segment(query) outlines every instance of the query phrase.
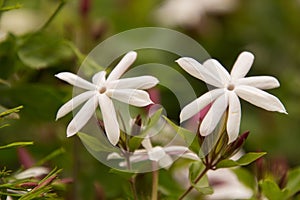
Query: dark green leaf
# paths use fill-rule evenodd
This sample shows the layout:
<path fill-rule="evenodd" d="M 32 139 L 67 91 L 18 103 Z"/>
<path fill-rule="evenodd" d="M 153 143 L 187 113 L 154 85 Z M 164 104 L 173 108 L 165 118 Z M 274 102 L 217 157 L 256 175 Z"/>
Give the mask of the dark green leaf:
<path fill-rule="evenodd" d="M 26 65 L 32 68 L 37 69 L 45 68 L 59 63 L 59 62 L 71 57 L 72 53 L 68 47 L 61 41 L 53 37 L 48 36 L 40 34 L 39 34 L 31 36 L 28 40 L 27 38 L 26 42 L 19 48 L 18 55 L 21 61 Z"/>
<path fill-rule="evenodd" d="M 123 171 L 118 170 L 113 168 L 112 167 L 109 171 L 109 173 L 115 174 L 127 180 L 129 180 L 135 176 L 136 175 L 135 173 L 131 173 Z"/>

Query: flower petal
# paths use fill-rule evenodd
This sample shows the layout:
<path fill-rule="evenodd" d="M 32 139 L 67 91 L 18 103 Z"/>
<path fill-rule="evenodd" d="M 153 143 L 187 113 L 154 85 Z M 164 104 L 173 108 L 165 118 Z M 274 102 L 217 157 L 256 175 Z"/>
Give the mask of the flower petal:
<path fill-rule="evenodd" d="M 95 93 L 94 91 L 86 91 L 88 92 L 84 92 L 78 95 L 67 102 L 62 106 L 60 108 L 57 113 L 56 118 L 56 120 L 64 116 L 70 112 L 81 104 L 88 99 L 92 97 Z"/>
<path fill-rule="evenodd" d="M 183 69 L 191 75 L 207 83 L 216 87 L 223 87 L 223 84 L 221 79 L 219 78 L 221 77 L 216 76 L 212 73 L 205 67 L 197 61 L 195 59 L 187 57 L 184 57 L 177 60 L 176 61 Z"/>
<path fill-rule="evenodd" d="M 245 51 L 240 54 L 237 59 L 233 66 L 232 70 L 231 71 L 231 75 L 232 79 L 237 79 L 245 77 L 245 76 L 249 71 L 252 65 L 254 60 L 254 56 L 252 53 L 248 52 Z"/>
<path fill-rule="evenodd" d="M 268 76 L 254 76 L 250 77 L 247 77 L 239 79 L 236 82 L 237 85 L 246 85 L 254 87 L 261 89 L 271 89 L 279 87 L 280 85 L 279 81 L 274 77 Z"/>
<path fill-rule="evenodd" d="M 158 162 L 161 159 L 166 155 L 166 153 L 162 147 L 158 146 L 154 147 L 149 150 L 148 151 L 149 158 L 150 160 Z"/>
<path fill-rule="evenodd" d="M 105 82 L 106 71 L 101 71 L 97 73 L 92 77 L 92 81 L 94 85 L 95 84 L 97 86 L 102 86 Z"/>
<path fill-rule="evenodd" d="M 151 141 L 149 137 L 148 137 L 144 138 L 144 140 L 142 142 L 142 146 L 147 150 L 153 149 L 152 148 L 152 146 Z"/>
<path fill-rule="evenodd" d="M 266 110 L 271 111 L 276 111 L 278 112 L 287 114 L 287 113 L 283 105 L 278 98 L 262 90 L 258 89 L 254 87 L 244 85 L 240 85 L 235 88 L 235 91 L 239 97 L 245 100 L 258 107 L 260 107 Z"/>
<path fill-rule="evenodd" d="M 202 122 L 200 126 L 200 133 L 202 136 L 206 136 L 210 134 L 216 127 L 226 109 L 228 105 L 228 97 L 226 93 L 216 99 L 213 103 L 210 109 L 205 117 Z"/>
<path fill-rule="evenodd" d="M 241 113 L 241 107 L 239 99 L 237 95 L 233 92 L 228 92 L 229 106 L 228 112 L 227 129 L 228 137 L 229 139 L 228 144 L 234 141 L 238 136 L 240 127 Z"/>
<path fill-rule="evenodd" d="M 158 79 L 152 76 L 138 76 L 140 77 L 126 78 L 112 81 L 108 83 L 108 87 L 112 89 L 149 89 L 153 87 L 159 82 Z"/>
<path fill-rule="evenodd" d="M 128 104 L 133 105 L 139 107 L 143 107 L 153 103 L 150 98 L 150 97 L 148 93 L 144 91 L 135 89 L 108 89 L 106 93 L 108 96 L 112 98 Z"/>
<path fill-rule="evenodd" d="M 58 78 L 74 86 L 88 90 L 95 90 L 95 85 L 83 79 L 77 75 L 69 72 L 61 72 L 61 73 L 54 75 Z"/>
<path fill-rule="evenodd" d="M 211 73 L 215 75 L 224 85 L 228 83 L 229 82 L 231 78 L 229 73 L 228 72 L 217 60 L 213 59 L 207 59 L 203 64 L 203 66 L 207 68 L 210 72 Z"/>
<path fill-rule="evenodd" d="M 38 177 L 42 175 L 48 174 L 51 171 L 48 168 L 44 167 L 34 167 L 27 169 L 15 175 L 14 178 L 18 179 L 22 179 Z"/>
<path fill-rule="evenodd" d="M 180 117 L 180 122 L 182 122 L 190 118 L 196 114 L 206 106 L 217 98 L 222 94 L 224 93 L 224 90 L 222 89 L 215 89 L 213 90 L 208 92 L 204 94 L 198 98 L 187 105 L 181 110 Z"/>
<path fill-rule="evenodd" d="M 95 111 L 97 107 L 97 99 L 95 95 L 94 97 L 90 98 L 83 106 L 75 116 L 70 123 L 67 128 L 67 137 L 71 137 L 72 136 L 81 130 L 84 126 L 89 120 L 95 112 Z"/>
<path fill-rule="evenodd" d="M 165 152 L 170 155 L 174 155 L 178 157 L 181 157 L 194 160 L 199 160 L 199 157 L 194 153 L 190 151 L 187 147 L 183 146 L 166 146 L 168 147 L 164 147 Z"/>
<path fill-rule="evenodd" d="M 160 167 L 165 168 L 171 167 L 170 166 L 173 162 L 173 161 L 172 157 L 167 154 L 165 154 L 163 158 L 158 161 Z"/>
<path fill-rule="evenodd" d="M 116 113 L 112 100 L 104 94 L 98 96 L 99 103 L 103 119 L 105 130 L 108 139 L 111 143 L 111 144 L 115 145 L 118 143 L 120 135 L 120 131 L 119 126 L 117 119 Z"/>
<path fill-rule="evenodd" d="M 108 82 L 111 81 L 119 79 L 123 74 L 132 64 L 135 60 L 137 56 L 137 53 L 133 51 L 130 51 L 124 56 L 114 69 L 112 70 L 107 79 Z"/>

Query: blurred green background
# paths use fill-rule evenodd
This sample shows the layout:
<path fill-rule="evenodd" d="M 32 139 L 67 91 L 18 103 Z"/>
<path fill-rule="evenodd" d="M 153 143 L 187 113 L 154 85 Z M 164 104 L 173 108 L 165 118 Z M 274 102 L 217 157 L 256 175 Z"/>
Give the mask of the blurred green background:
<path fill-rule="evenodd" d="M 56 9 L 61 1 L 55 0 L 42 0 L 38 1 L 26 0 L 0 0 L 2 7 L 9 7 L 20 3 L 22 7 L 16 10 L 1 12 L 0 25 L 1 36 L 0 47 L 0 105 L 9 108 L 21 105 L 25 106 L 20 113 L 20 120 L 10 120 L 11 126 L 0 130 L 0 145 L 21 140 L 34 141 L 35 145 L 27 149 L 38 159 L 61 147 L 65 148 L 65 153 L 55 159 L 51 165 L 64 169 L 63 176 L 74 178 L 75 183 L 71 185 L 68 195 L 71 199 L 92 199 L 95 195 L 96 188 L 102 188 L 107 198 L 115 199 L 123 197 L 128 185 L 125 180 L 113 174 L 108 173 L 109 169 L 91 156 L 86 150 L 77 137 L 66 138 L 66 127 L 72 115 L 55 122 L 56 110 L 72 96 L 72 87 L 54 78 L 54 74 L 63 71 L 70 71 L 76 73 L 81 61 L 66 44 L 66 40 L 71 41 L 82 54 L 88 54 L 97 44 L 115 34 L 132 28 L 154 26 L 170 28 L 184 33 L 198 41 L 207 51 L 211 56 L 217 59 L 229 70 L 240 52 L 246 50 L 253 52 L 256 57 L 253 67 L 248 75 L 271 75 L 277 77 L 281 84 L 280 88 L 268 91 L 280 98 L 286 107 L 288 115 L 267 112 L 245 102 L 241 103 L 243 112 L 242 119 L 241 132 L 250 130 L 250 135 L 246 145 L 246 151 L 264 151 L 268 152 L 267 158 L 280 157 L 286 159 L 291 167 L 300 165 L 300 151 L 299 147 L 300 137 L 300 108 L 299 104 L 300 86 L 300 0 L 255 0 L 247 1 L 243 0 L 230 1 L 235 5 L 227 11 L 214 10 L 214 3 L 207 4 L 205 0 L 197 0 L 194 6 L 206 5 L 196 17 L 189 19 L 191 23 L 180 22 L 166 23 L 158 17 L 160 15 L 171 20 L 177 18 L 180 13 L 180 8 L 176 12 L 158 11 L 167 2 L 158 0 L 68 0 L 48 26 L 42 27 Z M 0 152 L 0 168 L 6 166 L 11 169 L 17 169 L 19 165 L 15 148 Z M 179 112 L 177 107 L 170 102 L 169 95 L 162 90 L 162 103 L 167 107 L 169 116 L 176 116 Z M 193 85 L 199 96 L 208 89 L 192 77 L 187 76 Z M 216 5 L 226 8 L 227 1 L 219 0 Z"/>

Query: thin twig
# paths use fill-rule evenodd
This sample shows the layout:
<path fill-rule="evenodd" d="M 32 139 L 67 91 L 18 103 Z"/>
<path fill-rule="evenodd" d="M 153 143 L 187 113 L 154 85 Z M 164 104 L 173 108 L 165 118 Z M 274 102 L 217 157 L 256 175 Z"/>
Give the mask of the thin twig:
<path fill-rule="evenodd" d="M 205 167 L 205 168 L 200 174 L 193 182 L 193 184 L 197 184 L 206 173 L 210 168 L 209 167 Z M 194 187 L 192 184 L 179 198 L 178 200 L 182 200 Z"/>
<path fill-rule="evenodd" d="M 159 175 L 159 171 L 156 168 L 156 163 L 153 163 L 152 178 L 152 198 L 150 199 L 155 200 L 157 200 L 158 188 Z"/>
<path fill-rule="evenodd" d="M 40 31 L 41 31 L 48 27 L 48 26 L 53 20 L 65 4 L 66 3 L 65 0 L 61 0 L 60 4 L 58 6 L 51 16 L 49 18 L 43 25 L 39 30 Z"/>

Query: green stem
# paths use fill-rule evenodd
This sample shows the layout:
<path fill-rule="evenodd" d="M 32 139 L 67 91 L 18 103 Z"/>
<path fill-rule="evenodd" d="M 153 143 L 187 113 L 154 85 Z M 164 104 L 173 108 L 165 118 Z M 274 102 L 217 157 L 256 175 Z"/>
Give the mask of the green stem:
<path fill-rule="evenodd" d="M 60 4 L 58 6 L 51 16 L 49 18 L 39 30 L 40 31 L 42 31 L 48 27 L 48 26 L 53 20 L 59 12 L 63 7 L 65 4 L 66 3 L 65 0 L 61 0 Z"/>
<path fill-rule="evenodd" d="M 189 194 L 189 192 L 195 187 L 193 186 L 195 183 L 196 185 L 207 172 L 210 168 L 208 167 L 206 167 L 193 182 L 193 184 L 192 186 L 191 184 L 190 186 L 179 198 L 178 200 L 182 200 L 185 196 Z"/>
<path fill-rule="evenodd" d="M 138 200 L 137 192 L 136 188 L 135 184 L 136 186 L 135 181 L 135 176 L 134 176 L 132 177 L 131 177 L 129 181 L 130 183 L 131 190 L 133 194 L 133 198 L 134 200 Z"/>
<path fill-rule="evenodd" d="M 151 200 L 157 200 L 158 188 L 159 172 L 156 168 L 156 166 L 157 168 L 156 163 L 153 163 L 152 179 L 152 196 Z"/>

